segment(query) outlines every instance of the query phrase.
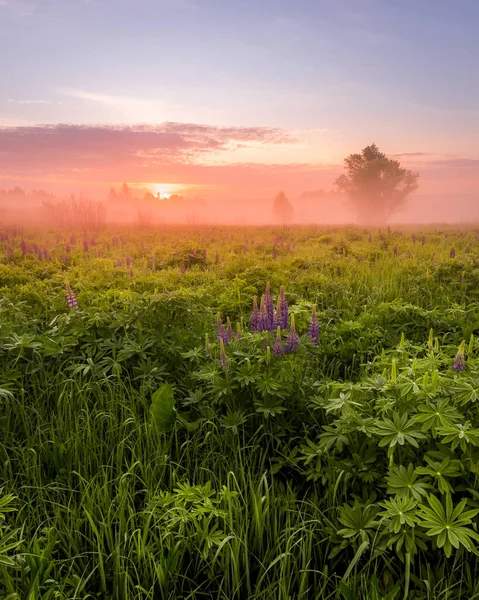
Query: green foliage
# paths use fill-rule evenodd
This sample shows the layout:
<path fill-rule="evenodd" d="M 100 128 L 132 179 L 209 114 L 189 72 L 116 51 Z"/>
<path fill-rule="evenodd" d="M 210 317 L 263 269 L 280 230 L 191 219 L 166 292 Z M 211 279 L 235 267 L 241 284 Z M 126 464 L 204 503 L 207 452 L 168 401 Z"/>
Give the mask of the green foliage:
<path fill-rule="evenodd" d="M 172 388 L 169 384 L 163 384 L 152 396 L 150 409 L 153 427 L 160 433 L 167 433 L 173 426 L 176 419 L 176 413 L 174 392 Z"/>
<path fill-rule="evenodd" d="M 479 570 L 474 560 L 479 522 L 479 418 L 477 410 L 479 383 L 479 268 L 475 231 L 427 230 L 424 246 L 407 231 L 312 228 L 164 228 L 160 231 L 1 231 L 0 243 L 0 478 L 4 490 L 0 505 L 0 598 L 175 599 L 201 597 L 265 600 L 271 598 L 412 598 L 416 600 L 473 598 L 479 594 Z M 299 351 L 278 357 L 271 351 L 277 335 L 249 334 L 251 299 L 262 294 L 268 280 L 275 300 L 282 284 L 300 336 Z M 224 345 L 227 368 L 222 364 L 214 330 L 217 311 L 240 334 Z M 307 336 L 313 304 L 317 306 L 321 330 L 317 350 Z M 35 253 L 21 254 L 20 240 L 48 249 L 52 259 L 40 261 Z M 64 279 L 68 277 L 81 309 L 68 310 L 65 300 Z M 464 354 L 466 370 L 453 369 L 458 346 Z M 82 236 L 97 238 L 85 253 Z M 73 234 L 68 261 L 62 255 Z M 457 256 L 448 258 L 453 245 Z"/>

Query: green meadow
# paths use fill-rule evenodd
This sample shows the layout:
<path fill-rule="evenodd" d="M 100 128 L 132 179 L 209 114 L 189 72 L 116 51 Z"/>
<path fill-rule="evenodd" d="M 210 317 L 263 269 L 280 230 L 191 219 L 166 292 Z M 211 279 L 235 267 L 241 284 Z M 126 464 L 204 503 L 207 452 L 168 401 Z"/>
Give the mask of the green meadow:
<path fill-rule="evenodd" d="M 479 336 L 479 229 L 417 229 L 164 227 L 147 229 L 64 230 L 0 230 L 0 598 L 12 600 L 88 599 L 121 600 L 160 599 L 274 600 L 307 599 L 382 600 L 479 598 Z"/>

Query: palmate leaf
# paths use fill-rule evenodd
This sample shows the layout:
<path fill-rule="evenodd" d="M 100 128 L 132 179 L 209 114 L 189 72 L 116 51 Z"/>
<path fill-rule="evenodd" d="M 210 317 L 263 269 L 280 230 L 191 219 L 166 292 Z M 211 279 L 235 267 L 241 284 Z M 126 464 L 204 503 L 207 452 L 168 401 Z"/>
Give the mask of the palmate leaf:
<path fill-rule="evenodd" d="M 479 534 L 471 528 L 466 526 L 471 523 L 472 518 L 479 514 L 479 509 L 475 509 L 464 511 L 467 501 L 464 497 L 455 508 L 453 505 L 451 495 L 447 493 L 444 506 L 434 495 L 428 495 L 428 502 L 431 508 L 424 506 L 420 506 L 420 515 L 421 517 L 420 526 L 428 530 L 425 534 L 435 538 L 439 548 L 443 547 L 447 557 L 451 556 L 453 547 L 457 549 L 462 545 L 466 550 L 479 554 L 473 541 L 479 541 Z"/>
<path fill-rule="evenodd" d="M 394 467 L 386 479 L 388 484 L 387 493 L 394 494 L 399 498 L 408 498 L 412 496 L 419 502 L 423 496 L 427 496 L 428 492 L 427 491 L 431 486 L 423 479 L 418 479 L 417 473 L 414 469 L 413 465 L 409 464 L 407 469 L 403 466 Z"/>
<path fill-rule="evenodd" d="M 425 459 L 428 464 L 428 467 L 419 467 L 415 470 L 418 474 L 429 475 L 436 480 L 439 490 L 442 494 L 447 493 L 452 493 L 453 489 L 452 487 L 445 477 L 457 477 L 461 475 L 458 465 L 459 465 L 459 461 L 451 461 L 450 457 L 446 457 L 441 463 L 437 462 L 426 456 Z"/>
<path fill-rule="evenodd" d="M 397 413 L 393 413 L 393 420 L 387 418 L 377 423 L 375 433 L 383 438 L 379 442 L 379 447 L 389 446 L 389 450 L 393 450 L 396 445 L 403 445 L 407 443 L 417 448 L 419 447 L 417 440 L 427 438 L 420 430 L 416 428 L 416 424 L 413 419 L 409 419 L 407 413 L 401 416 Z"/>
<path fill-rule="evenodd" d="M 467 421 L 463 424 L 457 424 L 447 427 L 439 427 L 438 430 L 439 435 L 443 436 L 442 442 L 450 445 L 453 451 L 459 444 L 463 452 L 467 452 L 469 445 L 475 446 L 479 446 L 479 429 L 472 427 L 470 421 Z"/>
<path fill-rule="evenodd" d="M 173 388 L 168 384 L 163 384 L 152 396 L 150 411 L 151 415 L 151 423 L 156 430 L 161 433 L 167 433 L 173 426 L 176 419 L 176 413 L 174 393 Z"/>
<path fill-rule="evenodd" d="M 454 406 L 451 406 L 448 399 L 442 399 L 437 402 L 437 404 L 423 404 L 418 406 L 418 413 L 414 417 L 415 422 L 422 423 L 421 429 L 423 432 L 431 429 L 435 429 L 438 427 L 449 427 L 454 426 L 454 422 L 461 419 L 461 415 L 457 411 Z"/>

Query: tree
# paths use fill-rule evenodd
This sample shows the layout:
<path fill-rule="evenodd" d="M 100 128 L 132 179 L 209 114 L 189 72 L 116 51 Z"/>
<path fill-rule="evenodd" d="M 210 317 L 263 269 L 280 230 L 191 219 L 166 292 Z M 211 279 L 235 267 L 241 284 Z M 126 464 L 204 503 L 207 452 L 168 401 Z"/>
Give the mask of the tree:
<path fill-rule="evenodd" d="M 289 224 L 293 221 L 294 215 L 294 210 L 290 202 L 282 190 L 277 195 L 274 200 L 273 205 L 273 215 L 276 221 L 282 224 Z"/>
<path fill-rule="evenodd" d="M 339 191 L 347 193 L 351 204 L 362 222 L 377 225 L 384 225 L 392 214 L 402 208 L 408 200 L 411 193 L 417 189 L 419 173 L 401 167 L 399 161 L 388 158 L 384 153 L 380 152 L 377 145 L 373 144 L 362 149 L 361 154 L 351 154 L 344 160 L 346 173 L 336 179 L 335 184 Z"/>

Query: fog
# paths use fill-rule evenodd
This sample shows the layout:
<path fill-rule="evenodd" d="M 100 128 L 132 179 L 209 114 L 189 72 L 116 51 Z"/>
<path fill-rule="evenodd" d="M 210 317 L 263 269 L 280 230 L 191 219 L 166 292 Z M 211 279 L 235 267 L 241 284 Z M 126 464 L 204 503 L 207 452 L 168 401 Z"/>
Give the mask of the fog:
<path fill-rule="evenodd" d="M 20 187 L 0 190 L 0 225 L 50 226 L 100 228 L 106 225 L 123 225 L 147 227 L 175 224 L 198 225 L 256 225 L 289 224 L 350 225 L 355 224 L 377 226 L 375 222 L 366 222 L 357 215 L 350 205 L 346 196 L 331 190 L 315 190 L 298 193 L 283 194 L 283 201 L 289 202 L 290 210 L 286 213 L 274 209 L 275 196 L 262 198 L 244 197 L 223 198 L 219 195 L 208 197 L 193 195 L 172 195 L 168 198 L 156 196 L 146 189 L 137 189 L 124 184 L 111 189 L 89 195 L 83 194 L 55 194 L 46 190 L 25 189 Z M 472 224 L 479 223 L 479 193 L 447 193 L 423 194 L 419 192 L 412 195 L 406 206 L 391 216 L 386 223 L 391 225 Z"/>

